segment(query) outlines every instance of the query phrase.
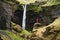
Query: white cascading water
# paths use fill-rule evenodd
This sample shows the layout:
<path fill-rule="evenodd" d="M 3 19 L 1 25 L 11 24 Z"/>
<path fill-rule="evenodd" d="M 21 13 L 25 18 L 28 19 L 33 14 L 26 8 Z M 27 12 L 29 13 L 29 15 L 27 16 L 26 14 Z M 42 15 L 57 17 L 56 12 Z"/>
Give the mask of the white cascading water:
<path fill-rule="evenodd" d="M 26 5 L 27 7 L 26 3 L 24 6 L 23 4 L 23 17 L 22 24 L 22 28 L 25 29 L 26 25 Z"/>

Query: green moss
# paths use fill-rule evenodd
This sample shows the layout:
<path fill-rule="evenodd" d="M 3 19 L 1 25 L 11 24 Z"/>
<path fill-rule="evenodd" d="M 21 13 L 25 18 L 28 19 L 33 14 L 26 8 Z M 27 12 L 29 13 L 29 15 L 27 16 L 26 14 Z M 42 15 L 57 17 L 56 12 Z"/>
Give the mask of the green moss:
<path fill-rule="evenodd" d="M 22 30 L 22 32 L 20 33 L 27 35 L 31 35 L 29 34 L 31 33 L 26 30 Z M 16 24 L 12 22 L 11 21 L 12 28 L 14 28 L 18 27 L 18 24 Z M 19 25 L 19 27 L 20 27 L 20 26 Z"/>
<path fill-rule="evenodd" d="M 30 35 L 30 32 L 28 32 L 27 30 L 24 30 L 21 33 L 18 33 L 18 32 L 14 33 L 12 31 L 8 31 L 8 30 L 2 30 L 3 32 L 6 32 L 6 34 L 11 38 L 11 40 L 25 40 L 24 38 L 20 37 L 20 34 L 24 34 L 24 35 L 29 36 Z M 3 40 L 5 40 L 5 39 L 10 39 L 5 37 L 6 35 L 2 35 L 3 37 L 2 36 Z M 27 40 L 27 39 L 26 40 Z"/>
<path fill-rule="evenodd" d="M 8 33 L 6 34 L 10 36 L 12 40 L 23 40 L 23 38 L 15 34 L 14 33 L 7 30 L 4 30 L 4 32 Z"/>
<path fill-rule="evenodd" d="M 27 35 L 28 35 L 32 34 L 26 30 L 24 30 L 20 33 Z"/>
<path fill-rule="evenodd" d="M 48 6 L 59 5 L 60 4 L 60 0 L 48 0 L 46 4 L 42 6 Z"/>
<path fill-rule="evenodd" d="M 12 28 L 16 26 L 18 24 L 11 22 L 11 26 Z"/>

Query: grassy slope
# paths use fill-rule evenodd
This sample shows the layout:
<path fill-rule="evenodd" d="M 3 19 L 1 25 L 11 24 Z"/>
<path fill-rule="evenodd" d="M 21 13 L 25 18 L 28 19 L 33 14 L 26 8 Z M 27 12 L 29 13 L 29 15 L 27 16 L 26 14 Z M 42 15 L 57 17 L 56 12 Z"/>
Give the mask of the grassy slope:
<path fill-rule="evenodd" d="M 6 30 L 2 30 L 3 32 L 7 32 L 6 33 L 11 39 L 12 40 L 26 40 L 24 38 L 20 37 L 19 33 L 20 34 L 22 34 L 29 35 L 30 33 L 28 31 L 24 30 L 20 33 L 16 32 L 18 33 L 16 34 L 10 31 Z M 4 35 L 1 36 L 3 36 L 2 39 L 5 40 L 6 39 Z M 18 35 L 17 36 L 17 34 L 18 34 Z"/>
<path fill-rule="evenodd" d="M 48 6 L 59 5 L 60 4 L 60 0 L 48 0 L 46 4 L 44 5 L 41 6 Z"/>

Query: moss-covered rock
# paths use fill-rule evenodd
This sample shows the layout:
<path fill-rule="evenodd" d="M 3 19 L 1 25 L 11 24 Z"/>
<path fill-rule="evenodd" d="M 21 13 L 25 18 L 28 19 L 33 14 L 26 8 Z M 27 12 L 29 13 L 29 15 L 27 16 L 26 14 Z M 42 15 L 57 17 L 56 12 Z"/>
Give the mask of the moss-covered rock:
<path fill-rule="evenodd" d="M 15 32 L 7 30 L 0 30 L 0 39 L 3 40 L 28 40 L 27 37 L 28 36 L 30 36 L 30 33 L 28 31 L 24 30 L 20 33 L 19 32 Z M 21 36 L 21 34 L 22 34 L 22 35 Z M 23 37 L 22 38 L 22 36 L 23 36 Z"/>
<path fill-rule="evenodd" d="M 57 38 L 60 33 L 60 17 L 58 17 L 58 18 L 54 20 L 55 21 L 50 24 L 49 25 L 37 28 L 34 28 L 33 31 L 34 35 L 37 35 L 35 36 L 43 39 L 46 40 L 57 40 Z"/>
<path fill-rule="evenodd" d="M 19 25 L 15 23 L 11 22 L 11 25 L 12 29 L 18 32 L 21 32 L 22 31 L 22 27 Z"/>

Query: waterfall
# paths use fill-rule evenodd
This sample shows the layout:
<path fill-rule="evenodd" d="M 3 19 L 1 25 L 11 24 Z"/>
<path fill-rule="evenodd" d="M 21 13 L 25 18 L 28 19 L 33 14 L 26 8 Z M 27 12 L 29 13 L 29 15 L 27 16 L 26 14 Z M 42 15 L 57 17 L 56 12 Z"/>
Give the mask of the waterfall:
<path fill-rule="evenodd" d="M 23 4 L 23 17 L 22 24 L 22 28 L 25 29 L 26 25 L 26 5 L 27 7 L 26 3 L 24 6 Z"/>

